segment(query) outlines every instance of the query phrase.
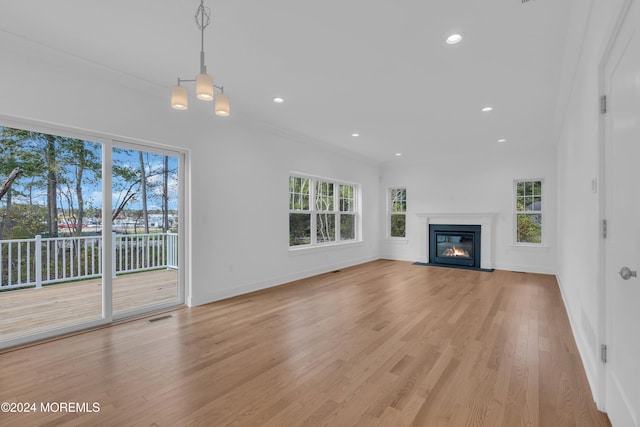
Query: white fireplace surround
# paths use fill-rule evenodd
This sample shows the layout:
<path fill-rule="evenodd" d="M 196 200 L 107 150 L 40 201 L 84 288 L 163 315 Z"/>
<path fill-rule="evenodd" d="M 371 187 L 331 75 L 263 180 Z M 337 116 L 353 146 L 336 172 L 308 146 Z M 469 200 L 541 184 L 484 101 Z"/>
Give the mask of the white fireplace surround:
<path fill-rule="evenodd" d="M 481 225 L 481 257 L 480 264 L 482 269 L 494 269 L 493 258 L 494 223 L 497 213 L 417 213 L 420 224 L 420 234 L 419 238 L 420 252 L 420 257 L 419 262 L 425 263 L 429 263 L 429 224 Z"/>

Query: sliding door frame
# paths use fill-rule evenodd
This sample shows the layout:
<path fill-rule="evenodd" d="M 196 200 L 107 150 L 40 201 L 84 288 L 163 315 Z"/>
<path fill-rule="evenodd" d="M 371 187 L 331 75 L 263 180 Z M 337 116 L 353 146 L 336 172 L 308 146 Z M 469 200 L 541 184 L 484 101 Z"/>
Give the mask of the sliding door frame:
<path fill-rule="evenodd" d="M 113 136 L 109 134 L 10 116 L 0 114 L 0 126 L 9 127 L 100 143 L 102 147 L 102 213 L 103 217 L 102 232 L 103 249 L 102 260 L 103 264 L 102 285 L 102 319 L 94 320 L 26 335 L 0 342 L 0 350 L 31 343 L 110 324 L 114 321 L 112 300 L 113 288 L 113 281 L 110 273 L 112 260 L 112 239 L 103 237 L 112 235 L 112 225 L 110 221 L 104 221 L 104 218 L 110 218 L 112 214 L 112 151 L 114 146 L 140 150 L 146 150 L 178 157 L 178 223 L 178 297 L 176 302 L 128 312 L 121 317 L 116 316 L 114 320 L 141 315 L 153 311 L 173 308 L 185 304 L 191 292 L 190 273 L 191 265 L 187 263 L 191 239 L 189 182 L 190 173 L 187 169 L 190 163 L 190 150 L 141 140 Z"/>
<path fill-rule="evenodd" d="M 130 142 L 119 138 L 110 140 L 109 156 L 112 156 L 114 146 L 115 147 L 138 151 L 148 151 L 154 154 L 172 156 L 178 158 L 178 262 L 177 281 L 178 292 L 176 302 L 171 302 L 133 310 L 113 316 L 112 303 L 111 295 L 108 296 L 103 293 L 103 307 L 107 306 L 104 299 L 109 297 L 109 310 L 112 320 L 120 320 L 125 318 L 138 316 L 150 312 L 172 308 L 185 303 L 185 290 L 186 286 L 185 275 L 185 240 L 186 232 L 185 224 L 187 218 L 184 212 L 186 204 L 185 193 L 186 188 L 185 183 L 185 162 L 186 153 L 183 151 L 147 144 L 141 144 L 137 142 Z M 105 245 L 103 257 L 108 253 L 110 260 L 112 252 L 111 241 L 108 249 Z M 112 200 L 108 200 L 109 218 L 111 217 Z M 111 275 L 107 275 L 111 284 L 109 287 L 112 293 L 112 282 Z M 111 235 L 113 225 L 109 222 L 109 235 Z M 110 189 L 108 195 L 110 199 L 112 198 L 112 192 Z M 111 181 L 111 167 L 110 170 L 109 180 Z M 106 206 L 106 201 L 103 196 L 103 201 Z M 103 219 L 104 217 L 104 205 L 103 207 Z M 113 163 L 110 158 L 110 165 Z"/>

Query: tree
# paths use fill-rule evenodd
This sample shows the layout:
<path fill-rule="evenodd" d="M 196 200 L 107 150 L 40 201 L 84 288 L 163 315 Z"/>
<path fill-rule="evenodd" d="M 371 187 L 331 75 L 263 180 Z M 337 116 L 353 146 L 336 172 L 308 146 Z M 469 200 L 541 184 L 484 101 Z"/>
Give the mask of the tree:
<path fill-rule="evenodd" d="M 13 226 L 13 216 L 11 212 L 13 205 L 13 198 L 14 194 L 21 196 L 20 191 L 19 180 L 23 178 L 32 178 L 31 184 L 38 185 L 39 181 L 35 178 L 41 175 L 45 169 L 45 162 L 42 156 L 42 141 L 32 139 L 33 133 L 22 130 L 4 127 L 0 127 L 0 176 L 6 176 L 3 187 L 5 199 L 2 227 L 0 227 L 0 236 L 10 234 Z"/>
<path fill-rule="evenodd" d="M 85 216 L 85 201 L 83 187 L 89 184 L 96 184 L 101 172 L 100 145 L 90 142 L 72 138 L 58 137 L 59 156 L 58 161 L 61 173 L 59 177 L 60 185 L 59 191 L 62 209 L 65 213 L 66 223 L 69 231 L 76 235 L 81 235 Z"/>
<path fill-rule="evenodd" d="M 142 216 L 145 233 L 149 235 L 149 223 L 148 219 L 147 198 L 147 179 L 143 154 L 143 152 L 139 150 L 140 176 L 140 182 L 142 201 Z"/>
<path fill-rule="evenodd" d="M 4 195 L 8 193 L 13 183 L 18 177 L 21 173 L 22 172 L 19 168 L 15 168 L 9 175 L 5 182 L 4 182 L 0 188 L 0 200 L 2 199 Z"/>
<path fill-rule="evenodd" d="M 56 193 L 58 181 L 57 178 L 57 162 L 56 155 L 55 136 L 49 135 L 43 135 L 46 142 L 45 156 L 47 168 L 47 215 L 48 233 L 50 237 L 58 237 L 57 216 L 57 200 Z"/>

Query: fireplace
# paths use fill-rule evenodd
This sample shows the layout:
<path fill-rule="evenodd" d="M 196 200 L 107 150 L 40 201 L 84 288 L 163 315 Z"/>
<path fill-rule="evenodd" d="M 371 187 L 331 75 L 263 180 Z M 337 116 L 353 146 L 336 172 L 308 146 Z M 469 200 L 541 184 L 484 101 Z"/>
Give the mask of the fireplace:
<path fill-rule="evenodd" d="M 429 263 L 440 265 L 476 268 L 481 268 L 480 264 L 481 256 L 480 252 L 481 244 L 481 225 L 436 224 L 429 224 Z"/>
<path fill-rule="evenodd" d="M 482 271 L 492 271 L 494 267 L 494 226 L 497 217 L 497 213 L 490 212 L 480 213 L 473 213 L 467 212 L 463 213 L 455 212 L 451 213 L 441 212 L 435 213 L 416 213 L 420 225 L 415 238 L 419 243 L 419 255 L 418 262 L 422 264 L 430 264 L 430 250 L 431 242 L 430 227 L 433 225 L 464 225 L 471 224 L 480 226 L 481 234 L 481 244 L 480 242 L 481 254 L 475 252 L 474 257 L 478 255 L 479 261 L 479 266 Z M 463 267 L 472 269 L 476 267 Z"/>

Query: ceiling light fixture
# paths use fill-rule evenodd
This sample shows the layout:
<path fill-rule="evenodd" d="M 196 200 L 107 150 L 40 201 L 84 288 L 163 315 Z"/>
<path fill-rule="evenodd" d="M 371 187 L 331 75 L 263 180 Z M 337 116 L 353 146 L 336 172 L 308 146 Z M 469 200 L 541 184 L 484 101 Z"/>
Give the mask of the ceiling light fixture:
<path fill-rule="evenodd" d="M 273 97 L 273 102 L 276 103 L 283 103 L 284 101 L 284 99 L 280 97 L 275 97 L 274 99 Z"/>
<path fill-rule="evenodd" d="M 484 112 L 489 112 L 493 110 L 493 107 L 489 106 L 484 106 L 486 107 L 483 107 L 481 111 Z"/>
<path fill-rule="evenodd" d="M 358 137 L 361 135 L 358 133 L 352 133 L 352 135 L 350 136 L 354 137 Z"/>
<path fill-rule="evenodd" d="M 210 24 L 211 18 L 211 12 L 209 8 L 204 6 L 204 0 L 201 0 L 195 15 L 195 21 L 201 32 L 200 72 L 195 79 L 187 79 L 177 78 L 177 85 L 172 87 L 171 96 L 171 106 L 175 109 L 180 110 L 184 110 L 188 109 L 188 98 L 186 88 L 180 83 L 189 82 L 196 82 L 196 97 L 201 100 L 208 101 L 215 100 L 214 110 L 216 115 L 225 117 L 230 115 L 230 104 L 228 95 L 225 94 L 223 86 L 216 86 L 212 77 L 206 73 L 206 66 L 204 60 L 205 56 L 204 49 L 204 30 Z M 214 88 L 220 89 L 220 93 L 214 96 Z"/>
<path fill-rule="evenodd" d="M 499 139 L 498 141 L 499 143 L 503 143 L 507 141 L 506 139 Z"/>
<path fill-rule="evenodd" d="M 462 35 L 458 34 L 452 34 L 446 38 L 446 43 L 451 45 L 460 43 L 462 40 Z"/>
<path fill-rule="evenodd" d="M 398 157 L 402 156 L 402 153 L 395 153 L 395 156 Z"/>

